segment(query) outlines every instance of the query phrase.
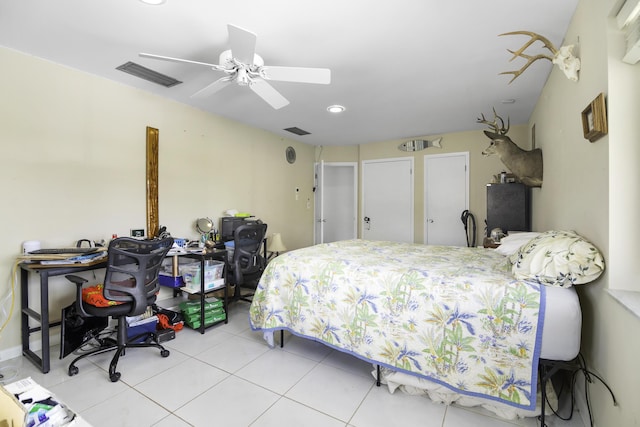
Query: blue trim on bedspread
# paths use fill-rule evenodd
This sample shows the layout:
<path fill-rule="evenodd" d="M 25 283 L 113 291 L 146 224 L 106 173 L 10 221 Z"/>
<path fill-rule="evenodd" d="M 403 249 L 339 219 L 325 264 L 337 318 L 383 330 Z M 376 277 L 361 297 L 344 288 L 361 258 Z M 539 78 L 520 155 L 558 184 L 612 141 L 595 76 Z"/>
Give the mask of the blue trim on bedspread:
<path fill-rule="evenodd" d="M 516 280 L 501 255 L 484 249 L 443 247 L 354 240 L 314 246 L 287 253 L 270 262 L 254 295 L 249 315 L 252 330 L 268 332 L 286 330 L 295 335 L 316 341 L 370 363 L 438 383 L 458 393 L 495 401 L 526 410 L 534 410 L 536 405 L 538 362 L 540 354 L 546 297 L 543 285 Z"/>

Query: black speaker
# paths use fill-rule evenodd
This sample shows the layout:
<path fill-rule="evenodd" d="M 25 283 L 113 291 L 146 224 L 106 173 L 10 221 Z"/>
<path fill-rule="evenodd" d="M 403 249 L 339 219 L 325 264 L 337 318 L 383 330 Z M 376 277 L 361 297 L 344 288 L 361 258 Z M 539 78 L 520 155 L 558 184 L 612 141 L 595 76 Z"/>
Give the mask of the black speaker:
<path fill-rule="evenodd" d="M 100 332 L 108 327 L 108 317 L 82 317 L 76 310 L 75 303 L 63 308 L 61 312 L 61 331 L 60 354 L 60 360 L 80 347 L 93 338 L 99 336 Z"/>
<path fill-rule="evenodd" d="M 531 225 L 530 206 L 531 200 L 530 188 L 523 184 L 517 183 L 493 183 L 487 185 L 487 236 L 490 236 L 491 230 L 495 228 L 501 228 L 504 232 L 513 231 L 531 231 Z"/>

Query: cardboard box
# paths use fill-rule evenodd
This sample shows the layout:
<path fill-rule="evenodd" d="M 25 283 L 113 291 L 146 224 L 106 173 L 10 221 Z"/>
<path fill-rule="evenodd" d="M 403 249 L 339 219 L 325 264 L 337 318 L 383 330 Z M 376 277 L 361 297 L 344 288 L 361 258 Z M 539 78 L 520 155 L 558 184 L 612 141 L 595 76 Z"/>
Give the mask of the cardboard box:
<path fill-rule="evenodd" d="M 0 426 L 5 427 L 22 426 L 26 425 L 27 411 L 19 402 L 12 393 L 9 393 L 4 387 L 0 386 Z"/>
<path fill-rule="evenodd" d="M 59 426 L 69 427 L 80 426 L 88 426 L 88 424 L 63 403 L 50 391 L 36 383 L 32 378 L 28 377 L 0 387 L 0 426 L 17 427 L 34 426 L 48 427 Z"/>

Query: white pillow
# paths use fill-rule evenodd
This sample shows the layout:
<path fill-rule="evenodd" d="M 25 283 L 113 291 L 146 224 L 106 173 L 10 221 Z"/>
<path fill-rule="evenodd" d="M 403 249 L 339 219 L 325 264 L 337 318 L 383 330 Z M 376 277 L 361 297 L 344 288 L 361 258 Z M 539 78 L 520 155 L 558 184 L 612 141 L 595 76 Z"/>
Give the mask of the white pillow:
<path fill-rule="evenodd" d="M 516 253 L 521 246 L 527 243 L 532 239 L 542 234 L 538 232 L 512 232 L 507 236 L 500 240 L 500 245 L 494 250 L 497 252 L 505 256 L 510 256 Z"/>
<path fill-rule="evenodd" d="M 550 286 L 569 287 L 573 285 L 589 283 L 599 277 L 606 267 L 601 253 L 591 242 L 572 231 L 548 231 L 531 240 L 519 249 L 517 253 L 510 257 L 512 264 L 512 272 L 517 279 L 530 280 Z"/>

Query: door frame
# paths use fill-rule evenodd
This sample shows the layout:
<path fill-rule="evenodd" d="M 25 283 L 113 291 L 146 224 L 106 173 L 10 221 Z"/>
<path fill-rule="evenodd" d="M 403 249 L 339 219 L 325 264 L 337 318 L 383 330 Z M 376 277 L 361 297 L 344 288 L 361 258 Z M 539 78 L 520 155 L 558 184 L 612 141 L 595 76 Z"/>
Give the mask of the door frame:
<path fill-rule="evenodd" d="M 324 220 L 324 198 L 325 194 L 324 179 L 328 166 L 329 170 L 333 167 L 351 167 L 353 171 L 353 225 L 353 235 L 350 237 L 354 239 L 358 237 L 358 162 L 328 162 L 320 161 L 314 163 L 314 244 L 324 243 L 324 224 L 321 222 L 319 227 L 320 231 L 320 240 L 318 237 L 318 231 L 317 222 Z M 321 173 L 317 172 L 319 167 L 322 171 Z"/>
<path fill-rule="evenodd" d="M 424 215 L 423 220 L 424 227 L 423 228 L 423 241 L 426 245 L 428 241 L 428 229 L 427 222 L 429 214 L 427 207 L 428 203 L 427 192 L 428 187 L 427 178 L 427 163 L 428 159 L 457 156 L 464 156 L 465 160 L 465 178 L 466 182 L 465 189 L 465 209 L 469 209 L 469 187 L 470 183 L 469 180 L 470 174 L 469 151 L 465 152 L 455 152 L 439 154 L 428 154 L 424 155 L 423 176 L 423 192 L 424 190 L 423 201 L 424 205 L 423 210 Z"/>

